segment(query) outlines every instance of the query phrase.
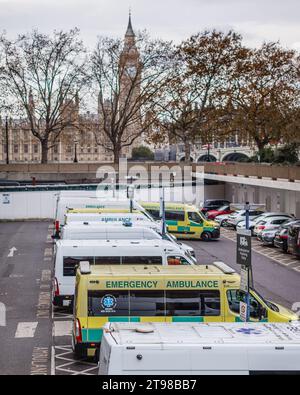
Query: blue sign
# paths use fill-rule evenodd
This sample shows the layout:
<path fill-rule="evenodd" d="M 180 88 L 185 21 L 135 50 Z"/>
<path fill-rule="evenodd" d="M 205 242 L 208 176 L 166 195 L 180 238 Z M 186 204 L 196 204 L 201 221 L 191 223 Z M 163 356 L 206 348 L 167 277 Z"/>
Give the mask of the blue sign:
<path fill-rule="evenodd" d="M 262 332 L 256 329 L 252 328 L 242 328 L 238 330 L 237 331 L 237 332 L 242 334 L 249 335 L 258 335 L 262 334 Z"/>

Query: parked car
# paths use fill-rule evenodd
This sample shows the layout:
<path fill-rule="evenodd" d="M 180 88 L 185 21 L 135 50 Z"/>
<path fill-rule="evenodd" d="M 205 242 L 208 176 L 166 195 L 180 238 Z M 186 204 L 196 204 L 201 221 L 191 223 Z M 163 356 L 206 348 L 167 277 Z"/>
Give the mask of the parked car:
<path fill-rule="evenodd" d="M 220 215 L 228 215 L 233 213 L 235 211 L 229 208 L 231 207 L 229 205 L 225 205 L 215 210 L 210 210 L 206 212 L 206 217 L 211 220 L 215 220 L 216 217 Z"/>
<path fill-rule="evenodd" d="M 206 200 L 205 200 L 201 209 L 201 210 L 205 215 L 208 211 L 212 210 L 216 210 L 223 206 L 230 206 L 230 202 L 228 200 L 218 199 L 208 199 Z"/>
<path fill-rule="evenodd" d="M 288 230 L 288 252 L 300 258 L 300 225 L 299 223 L 297 224 L 291 225 Z"/>
<path fill-rule="evenodd" d="M 227 222 L 228 226 L 233 227 L 235 230 L 237 226 L 237 224 L 241 221 L 245 221 L 246 214 L 246 210 L 241 210 L 237 212 L 228 216 L 228 218 Z M 255 209 L 256 210 L 250 210 L 249 212 L 249 216 L 250 220 L 251 220 L 257 217 L 261 214 L 261 209 L 260 211 Z"/>
<path fill-rule="evenodd" d="M 278 228 L 271 228 L 273 229 L 269 229 L 263 230 L 259 233 L 258 238 L 263 244 L 264 245 L 270 246 L 274 246 L 274 241 Z"/>
<path fill-rule="evenodd" d="M 258 222 L 272 217 L 279 216 L 286 217 L 287 219 L 291 218 L 292 220 L 293 216 L 285 213 L 267 212 L 261 212 L 259 215 L 254 218 L 250 219 L 249 226 L 249 228 L 252 232 L 253 233 L 254 228 Z M 246 224 L 245 217 L 238 222 L 237 226 L 237 229 L 244 229 L 246 228 Z"/>
<path fill-rule="evenodd" d="M 293 220 L 286 223 L 284 223 L 277 231 L 274 240 L 274 246 L 286 253 L 288 252 L 288 237 L 289 227 L 293 225 L 299 224 L 300 226 L 300 220 Z"/>
<path fill-rule="evenodd" d="M 239 215 L 240 210 L 239 210 L 229 214 L 225 214 L 216 216 L 215 218 L 215 222 L 218 222 L 220 225 L 221 226 L 225 227 L 228 226 L 228 223 L 227 223 L 229 216 Z"/>
<path fill-rule="evenodd" d="M 258 236 L 261 232 L 265 230 L 277 228 L 278 230 L 283 223 L 287 222 L 287 217 L 285 216 L 273 216 L 275 217 L 270 217 L 264 218 L 264 219 L 257 222 L 254 228 L 253 233 L 256 236 Z"/>

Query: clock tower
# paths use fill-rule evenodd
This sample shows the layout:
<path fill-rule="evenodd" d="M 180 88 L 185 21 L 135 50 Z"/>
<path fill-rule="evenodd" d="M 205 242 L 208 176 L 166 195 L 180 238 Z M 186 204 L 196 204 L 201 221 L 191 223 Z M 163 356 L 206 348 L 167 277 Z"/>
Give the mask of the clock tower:
<path fill-rule="evenodd" d="M 130 13 L 128 25 L 124 40 L 124 45 L 120 60 L 120 108 L 120 112 L 125 111 L 132 112 L 131 108 L 138 107 L 136 104 L 140 94 L 141 88 L 141 70 L 140 55 L 136 43 L 136 36 L 132 26 L 131 15 Z M 135 135 L 141 128 L 141 123 L 137 120 L 127 127 L 122 140 L 129 140 L 131 136 Z M 131 153 L 133 148 L 140 145 L 140 138 L 137 138 L 131 147 L 124 147 L 122 151 L 122 156 L 131 157 Z M 138 113 L 133 117 L 138 119 Z"/>

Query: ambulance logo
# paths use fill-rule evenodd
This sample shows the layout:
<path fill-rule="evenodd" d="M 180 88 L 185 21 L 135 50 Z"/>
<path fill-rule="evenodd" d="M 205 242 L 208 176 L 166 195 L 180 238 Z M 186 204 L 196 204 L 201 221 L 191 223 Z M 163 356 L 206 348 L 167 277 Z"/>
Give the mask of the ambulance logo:
<path fill-rule="evenodd" d="M 101 302 L 102 308 L 106 310 L 111 310 L 115 308 L 117 303 L 115 297 L 111 295 L 106 295 L 102 298 Z"/>
<path fill-rule="evenodd" d="M 242 328 L 238 330 L 237 331 L 237 332 L 242 334 L 249 335 L 258 335 L 262 334 L 262 332 L 256 329 L 252 328 Z"/>

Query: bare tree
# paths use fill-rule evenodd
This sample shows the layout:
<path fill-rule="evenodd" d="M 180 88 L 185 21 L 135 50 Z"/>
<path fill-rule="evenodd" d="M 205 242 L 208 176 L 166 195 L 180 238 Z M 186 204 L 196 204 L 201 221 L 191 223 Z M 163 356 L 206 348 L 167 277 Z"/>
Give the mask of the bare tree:
<path fill-rule="evenodd" d="M 147 135 L 155 120 L 155 115 L 165 81 L 165 74 L 168 67 L 168 56 L 170 45 L 160 40 L 151 40 L 144 34 L 134 35 L 131 26 L 125 37 L 125 42 L 121 40 L 108 38 L 99 38 L 96 48 L 92 56 L 92 75 L 95 82 L 95 91 L 98 95 L 98 102 L 99 124 L 96 133 L 97 143 L 113 154 L 114 162 L 118 162 L 123 150 L 129 147 L 141 137 Z"/>
<path fill-rule="evenodd" d="M 20 35 L 15 41 L 11 41 L 4 37 L 1 38 L 1 44 L 4 55 L 4 60 L 1 69 L 1 74 L 11 95 L 15 98 L 15 106 L 20 106 L 22 113 L 27 119 L 31 133 L 41 142 L 42 156 L 42 163 L 48 163 L 48 151 L 55 143 L 63 131 L 68 127 L 76 125 L 77 120 L 71 110 L 71 102 L 78 100 L 78 93 L 87 81 L 87 76 L 85 72 L 85 50 L 82 43 L 78 38 L 78 28 L 67 32 L 57 31 L 51 36 L 45 35 L 35 31 L 26 35 Z"/>
<path fill-rule="evenodd" d="M 260 154 L 269 143 L 277 144 L 289 138 L 299 123 L 299 88 L 299 82 L 297 78 L 297 64 L 299 64 L 294 51 L 282 48 L 278 43 L 264 43 L 259 49 L 245 49 L 243 55 L 237 63 L 234 72 L 234 77 L 231 81 L 230 89 L 223 94 L 230 103 L 231 110 L 227 112 L 231 120 L 229 124 L 232 129 L 238 132 L 240 137 L 256 144 Z"/>
<path fill-rule="evenodd" d="M 225 104 L 219 93 L 227 86 L 232 75 L 233 65 L 237 60 L 242 49 L 240 36 L 233 32 L 225 33 L 214 31 L 205 31 L 194 36 L 183 42 L 175 51 L 173 58 L 172 67 L 167 85 L 164 89 L 164 100 L 160 102 L 162 125 L 165 125 L 165 129 L 177 141 L 183 142 L 185 147 L 185 160 L 190 161 L 191 145 L 200 138 L 202 143 L 211 143 L 212 136 L 217 134 L 217 121 L 220 115 L 220 110 Z"/>

